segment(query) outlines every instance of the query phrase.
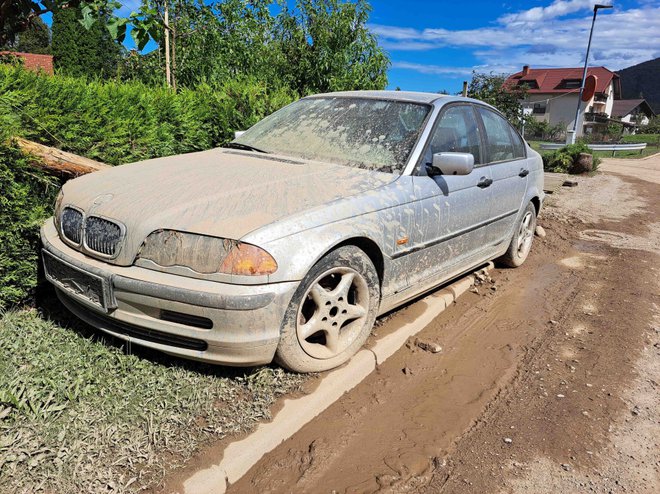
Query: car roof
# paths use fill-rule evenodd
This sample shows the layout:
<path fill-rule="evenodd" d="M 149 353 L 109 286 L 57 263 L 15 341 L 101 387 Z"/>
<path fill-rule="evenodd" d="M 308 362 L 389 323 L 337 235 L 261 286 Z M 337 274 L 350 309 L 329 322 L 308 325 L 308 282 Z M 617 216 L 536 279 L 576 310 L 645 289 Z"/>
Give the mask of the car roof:
<path fill-rule="evenodd" d="M 405 101 L 428 104 L 442 98 L 448 98 L 451 96 L 436 93 L 416 92 L 409 91 L 367 90 L 361 91 L 344 91 L 310 95 L 309 98 L 322 97 L 343 97 L 368 98 L 397 101 Z"/>

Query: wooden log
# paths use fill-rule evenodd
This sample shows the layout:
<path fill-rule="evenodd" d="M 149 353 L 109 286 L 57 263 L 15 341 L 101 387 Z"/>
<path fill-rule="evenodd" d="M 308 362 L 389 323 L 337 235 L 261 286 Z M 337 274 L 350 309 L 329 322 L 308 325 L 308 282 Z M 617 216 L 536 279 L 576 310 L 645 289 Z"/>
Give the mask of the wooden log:
<path fill-rule="evenodd" d="M 110 168 L 111 166 L 97 161 L 51 147 L 47 146 L 19 137 L 14 137 L 13 140 L 24 152 L 39 158 L 39 160 L 35 160 L 34 165 L 52 173 L 69 177 L 74 177 L 101 170 Z"/>

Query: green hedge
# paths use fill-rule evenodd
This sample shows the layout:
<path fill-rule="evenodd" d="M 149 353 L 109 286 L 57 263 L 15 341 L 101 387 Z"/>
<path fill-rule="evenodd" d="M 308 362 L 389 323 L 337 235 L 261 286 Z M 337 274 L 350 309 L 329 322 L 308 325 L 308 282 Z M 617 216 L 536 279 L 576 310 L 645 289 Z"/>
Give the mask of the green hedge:
<path fill-rule="evenodd" d="M 31 296 L 37 284 L 37 266 L 39 242 L 39 230 L 42 223 L 51 213 L 51 209 L 60 184 L 54 179 L 31 166 L 27 157 L 14 147 L 0 144 L 0 311 L 25 300 Z"/>
<path fill-rule="evenodd" d="M 115 165 L 150 158 L 207 149 L 221 145 L 231 139 L 235 130 L 244 130 L 265 116 L 295 99 L 297 95 L 286 89 L 272 90 L 262 83 L 248 79 L 227 81 L 220 87 L 201 86 L 194 90 L 173 91 L 164 87 L 150 87 L 138 82 L 91 82 L 71 77 L 38 75 L 18 67 L 0 66 L 0 113 L 6 113 L 0 125 L 7 126 L 7 114 L 13 115 L 11 133 L 100 161 Z"/>
<path fill-rule="evenodd" d="M 287 90 L 269 90 L 262 84 L 248 80 L 232 80 L 218 88 L 204 87 L 176 92 L 166 88 L 153 88 L 140 83 L 90 82 L 70 77 L 38 75 L 18 67 L 0 66 L 0 310 L 27 301 L 36 287 L 40 225 L 50 214 L 59 183 L 28 164 L 30 159 L 6 142 L 10 136 L 17 135 L 113 165 L 156 157 L 207 149 L 221 145 L 231 139 L 234 131 L 248 128 L 263 117 L 295 99 L 295 94 Z"/>

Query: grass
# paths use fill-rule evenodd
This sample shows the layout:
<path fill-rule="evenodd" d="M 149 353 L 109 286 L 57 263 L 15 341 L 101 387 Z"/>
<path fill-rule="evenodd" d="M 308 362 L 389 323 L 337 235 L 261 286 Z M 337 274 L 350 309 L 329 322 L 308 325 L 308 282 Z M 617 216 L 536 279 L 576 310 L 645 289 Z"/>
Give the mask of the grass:
<path fill-rule="evenodd" d="M 204 442 L 251 429 L 259 421 L 270 417 L 270 407 L 278 396 L 299 388 L 305 378 L 276 368 L 231 369 L 188 362 L 148 352 L 128 355 L 123 347 L 104 339 L 83 324 L 69 319 L 58 308 L 46 316 L 34 309 L 10 311 L 0 316 L 0 483 L 3 492 L 134 492 L 157 483 L 168 469 L 180 464 Z"/>

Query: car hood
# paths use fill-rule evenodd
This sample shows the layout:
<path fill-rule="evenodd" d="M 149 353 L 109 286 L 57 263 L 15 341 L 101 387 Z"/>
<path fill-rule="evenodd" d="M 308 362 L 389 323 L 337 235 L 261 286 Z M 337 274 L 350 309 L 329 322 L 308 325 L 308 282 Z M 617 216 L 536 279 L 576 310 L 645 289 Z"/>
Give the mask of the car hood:
<path fill-rule="evenodd" d="M 329 164 L 225 149 L 214 149 L 208 151 L 155 159 L 116 167 L 84 176 L 67 183 L 63 189 L 63 203 L 77 206 L 86 212 L 116 220 L 125 225 L 127 233 L 120 255 L 113 262 L 120 264 L 131 264 L 146 235 L 158 229 L 172 229 L 238 240 L 250 232 L 283 218 L 326 203 L 385 185 L 397 179 L 396 175 Z"/>

